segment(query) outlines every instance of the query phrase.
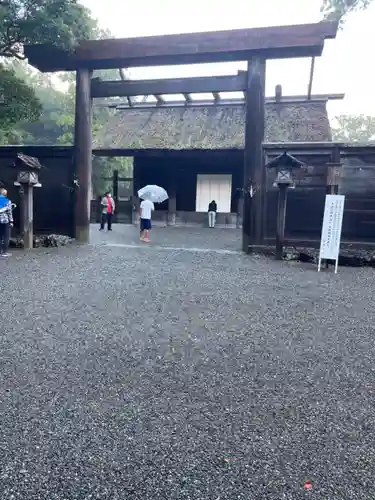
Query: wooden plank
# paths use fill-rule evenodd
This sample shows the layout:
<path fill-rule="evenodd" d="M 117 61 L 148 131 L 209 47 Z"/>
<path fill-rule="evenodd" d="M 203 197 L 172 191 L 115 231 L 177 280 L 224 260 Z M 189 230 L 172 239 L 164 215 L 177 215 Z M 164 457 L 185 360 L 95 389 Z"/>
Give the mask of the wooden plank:
<path fill-rule="evenodd" d="M 91 94 L 93 98 L 140 96 L 141 95 L 155 95 L 178 94 L 183 94 L 217 92 L 223 91 L 224 92 L 240 91 L 246 89 L 246 76 L 242 75 L 232 75 L 228 76 L 183 78 L 156 80 L 107 81 L 93 80 L 91 84 Z"/>
<path fill-rule="evenodd" d="M 55 71 L 72 70 L 86 65 L 92 69 L 105 69 L 125 67 L 178 64 L 185 64 L 247 60 L 256 55 L 268 59 L 302 57 L 312 57 L 321 55 L 325 39 L 336 38 L 338 23 L 323 22 L 311 24 L 232 30 L 134 38 L 98 40 L 81 41 L 72 55 L 48 45 L 33 45 L 25 46 L 25 54 L 30 64 L 42 71 Z"/>

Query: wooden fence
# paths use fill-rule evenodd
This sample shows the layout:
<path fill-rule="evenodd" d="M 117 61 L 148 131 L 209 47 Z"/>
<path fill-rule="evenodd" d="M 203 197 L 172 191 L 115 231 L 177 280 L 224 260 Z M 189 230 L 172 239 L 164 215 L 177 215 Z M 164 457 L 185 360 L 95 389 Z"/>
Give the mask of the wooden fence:
<path fill-rule="evenodd" d="M 335 152 L 339 151 L 342 174 L 338 192 L 346 196 L 343 224 L 343 241 L 354 242 L 361 244 L 375 244 L 375 145 L 366 146 L 328 143 L 279 143 L 264 145 L 266 162 L 285 150 L 308 165 L 307 173 L 298 178 L 295 189 L 289 189 L 286 220 L 286 239 L 295 243 L 309 242 L 315 245 L 319 242 L 323 215 L 325 194 L 327 193 L 327 164 L 331 162 Z M 11 199 L 18 205 L 15 220 L 19 221 L 18 211 L 20 203 L 19 189 L 15 187 L 16 171 L 10 167 L 18 152 L 37 157 L 43 165 L 40 175 L 41 188 L 35 188 L 34 222 L 35 232 L 51 232 L 70 235 L 74 235 L 74 196 L 71 189 L 74 177 L 73 156 L 73 147 L 46 146 L 2 146 L 0 150 L 0 181 L 9 191 Z M 266 192 L 263 217 L 263 224 L 265 239 L 270 241 L 275 238 L 278 189 L 273 187 L 275 172 L 266 172 Z"/>
<path fill-rule="evenodd" d="M 328 171 L 328 165 L 338 151 L 341 164 L 341 179 L 338 187 L 339 193 L 346 196 L 343 223 L 342 240 L 347 242 L 366 243 L 375 243 L 375 145 L 362 146 L 356 145 L 325 143 L 296 143 L 292 144 L 265 144 L 265 151 L 266 162 L 285 151 L 307 164 L 307 172 L 299 176 L 296 180 L 296 187 L 289 190 L 288 196 L 286 220 L 286 239 L 292 242 L 312 242 L 316 245 L 320 238 L 324 208 L 325 196 L 329 190 L 327 183 Z M 276 173 L 269 170 L 266 174 L 266 191 L 264 217 L 264 232 L 266 241 L 274 238 L 276 233 L 276 221 L 278 189 L 272 186 Z"/>
<path fill-rule="evenodd" d="M 20 219 L 19 212 L 22 201 L 18 186 L 14 186 L 18 173 L 11 166 L 16 157 L 17 153 L 21 153 L 38 158 L 42 165 L 39 177 L 42 187 L 34 189 L 34 233 L 53 233 L 74 236 L 74 195 L 72 190 L 73 184 L 73 151 L 72 147 L 44 146 L 0 146 L 0 182 L 8 191 L 10 199 L 18 205 L 15 211 L 15 233 L 19 228 Z"/>

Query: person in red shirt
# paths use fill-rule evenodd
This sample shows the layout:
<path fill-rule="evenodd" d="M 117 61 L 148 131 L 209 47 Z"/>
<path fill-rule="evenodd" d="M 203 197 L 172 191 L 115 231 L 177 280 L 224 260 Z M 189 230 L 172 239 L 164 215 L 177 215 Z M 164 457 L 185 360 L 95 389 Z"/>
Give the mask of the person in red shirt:
<path fill-rule="evenodd" d="M 112 231 L 112 222 L 113 216 L 115 209 L 115 204 L 114 200 L 111 195 L 110 192 L 106 192 L 104 197 L 103 197 L 101 202 L 102 210 L 100 229 L 102 231 L 105 227 L 106 222 L 107 224 L 108 231 Z"/>

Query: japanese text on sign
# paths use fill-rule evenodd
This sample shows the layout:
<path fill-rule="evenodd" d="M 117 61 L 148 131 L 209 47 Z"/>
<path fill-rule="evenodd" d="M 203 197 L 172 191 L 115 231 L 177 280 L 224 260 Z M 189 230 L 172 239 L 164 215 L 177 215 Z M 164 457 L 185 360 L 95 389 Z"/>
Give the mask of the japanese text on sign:
<path fill-rule="evenodd" d="M 344 195 L 326 195 L 324 214 L 320 248 L 320 252 L 319 259 L 323 259 L 338 260 L 340 244 L 343 218 L 345 197 Z"/>

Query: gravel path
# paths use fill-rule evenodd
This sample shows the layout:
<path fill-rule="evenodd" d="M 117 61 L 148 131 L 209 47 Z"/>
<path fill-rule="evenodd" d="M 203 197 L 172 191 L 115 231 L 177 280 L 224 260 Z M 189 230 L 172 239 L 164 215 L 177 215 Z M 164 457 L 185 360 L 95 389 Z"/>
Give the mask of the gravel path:
<path fill-rule="evenodd" d="M 373 479 L 375 467 L 375 413 L 374 272 L 370 269 L 340 269 L 339 274 L 317 273 L 313 267 L 296 263 L 279 263 L 263 258 L 235 253 L 237 232 L 227 236 L 226 253 L 215 247 L 214 238 L 185 228 L 185 250 L 181 250 L 176 231 L 154 232 L 154 244 L 139 248 L 136 228 L 94 235 L 92 246 L 35 251 L 29 259 L 22 252 L 0 263 L 3 297 L 1 312 L 0 457 L 0 500 L 280 500 L 284 499 L 357 500 L 375 498 Z M 211 244 L 217 251 L 203 251 Z M 303 487 L 310 480 L 312 489 Z"/>
<path fill-rule="evenodd" d="M 242 231 L 237 229 L 204 228 L 168 227 L 157 227 L 151 231 L 151 238 L 153 246 L 162 246 L 170 248 L 209 249 L 232 251 L 240 251 L 242 247 Z M 96 244 L 101 244 L 105 243 L 114 244 L 126 244 L 139 245 L 139 231 L 132 225 L 113 225 L 113 231 L 110 233 L 103 233 L 98 231 L 96 226 L 92 227 L 91 241 Z"/>

